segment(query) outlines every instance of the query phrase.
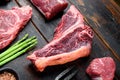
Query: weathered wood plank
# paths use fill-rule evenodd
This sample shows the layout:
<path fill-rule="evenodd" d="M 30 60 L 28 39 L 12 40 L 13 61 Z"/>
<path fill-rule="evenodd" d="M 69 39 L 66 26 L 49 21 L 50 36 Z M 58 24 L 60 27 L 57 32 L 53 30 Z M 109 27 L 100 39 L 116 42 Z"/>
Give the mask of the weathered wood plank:
<path fill-rule="evenodd" d="M 103 2 L 105 5 L 111 12 L 117 21 L 118 22 L 120 23 L 120 17 L 119 19 L 120 15 L 120 1 L 118 0 L 103 0 Z"/>
<path fill-rule="evenodd" d="M 120 24 L 118 23 L 117 22 L 110 11 L 106 8 L 102 1 L 103 0 L 81 0 L 73 1 L 75 0 L 70 0 L 72 4 L 73 3 L 78 8 L 85 17 L 87 22 L 89 22 L 87 23 L 91 25 L 91 26 L 98 35 L 101 36 L 101 37 L 105 42 L 107 46 L 111 49 L 111 52 L 112 50 L 114 54 L 116 54 L 118 59 L 120 60 L 120 48 L 119 50 L 120 45 L 119 38 L 118 34 L 120 33 Z"/>
<path fill-rule="evenodd" d="M 15 1 L 11 1 L 9 2 L 5 4 L 4 4 L 0 2 L 0 9 L 12 9 L 10 8 L 16 6 L 12 3 L 15 3 Z"/>
<path fill-rule="evenodd" d="M 119 40 L 119 31 L 120 27 L 118 26 L 120 26 L 114 18 L 109 10 L 104 6 L 103 2 L 100 1 L 102 0 L 75 0 L 77 1 L 73 0 L 70 0 L 72 4 L 74 4 L 80 11 L 85 17 L 88 24 L 92 25 L 91 26 L 100 38 L 104 43 L 112 52 L 113 53 L 109 53 L 115 55 L 113 56 L 112 57 L 116 56 L 114 57 L 117 58 L 118 60 L 120 59 L 119 55 L 120 57 L 120 52 L 119 48 L 120 46 L 118 38 Z M 118 70 L 117 73 L 116 73 L 119 80 L 120 77 L 119 76 L 120 74 Z M 119 63 L 120 65 L 119 61 L 116 64 L 118 65 L 117 69 L 120 70 L 119 67 L 120 67 Z"/>
<path fill-rule="evenodd" d="M 120 62 L 113 56 L 115 55 L 112 55 L 111 51 L 108 51 L 110 50 L 106 47 L 105 46 L 103 42 L 102 44 L 102 42 L 99 38 L 99 36 L 98 38 L 96 34 L 93 40 L 92 52 L 91 52 L 90 56 L 86 58 L 80 59 L 74 63 L 77 63 L 79 66 L 79 71 L 76 77 L 75 76 L 76 79 L 74 80 L 92 80 L 90 78 L 86 73 L 86 69 L 90 63 L 94 58 L 100 58 L 108 56 L 112 57 L 115 61 L 116 63 L 116 69 L 117 67 L 114 80 L 118 80 L 120 77 L 119 78 L 120 71 L 119 66 L 120 68 Z"/>
<path fill-rule="evenodd" d="M 20 56 L 12 61 L 3 66 L 4 67 L 9 67 L 13 69 L 16 69 L 14 70 L 18 73 L 20 80 L 32 80 L 36 78 L 33 74 L 30 74 L 29 70 L 29 66 L 31 62 L 25 58 L 27 57 L 27 56 L 33 52 L 33 51 L 42 47 L 47 43 L 42 37 L 43 36 L 40 36 L 39 32 L 37 32 L 31 23 L 29 23 L 25 26 L 24 30 L 22 30 L 18 36 L 14 41 L 13 43 L 17 41 L 18 40 L 27 33 L 30 35 L 28 36 L 36 36 L 38 40 L 38 42 L 37 46 L 33 49 L 32 49 L 29 51 Z M 32 78 L 30 77 L 33 76 Z"/>
<path fill-rule="evenodd" d="M 39 31 L 43 34 L 44 34 L 45 38 L 49 41 L 51 41 L 53 37 L 52 38 L 54 31 L 54 30 L 58 23 L 61 17 L 64 12 L 62 12 L 57 16 L 53 19 L 48 21 L 47 21 L 43 15 L 41 13 L 30 1 L 31 0 L 16 0 L 21 6 L 26 5 L 30 5 L 33 9 L 33 15 L 32 20 L 35 24 Z"/>
<path fill-rule="evenodd" d="M 103 43 L 100 48 L 100 44 L 98 44 L 98 40 L 97 41 L 95 40 L 95 41 L 99 47 L 94 46 L 93 48 L 96 48 L 91 51 L 94 51 L 93 57 L 94 56 L 95 59 L 96 57 L 110 56 L 111 55 L 111 52 L 109 51 L 109 49 L 103 47 L 105 46 Z M 83 71 L 83 65 L 81 70 L 82 70 L 82 73 L 79 74 L 83 75 L 82 78 L 86 78 L 84 80 L 90 79 L 88 77 L 83 77 L 87 75 L 85 74 L 85 69 L 86 69 L 86 67 L 84 67 L 84 71 Z M 32 4 L 26 1 L 25 5 L 26 5 L 26 3 L 28 4 Z M 21 4 L 24 5 L 22 1 L 19 1 Z M 116 72 L 116 74 L 119 72 L 119 69 L 117 68 L 117 70 L 118 72 Z M 116 60 L 116 63 L 118 63 L 119 64 L 119 61 Z M 33 19 L 33 22 L 36 24 L 36 22 L 34 22 L 35 19 Z M 100 52 L 101 54 L 99 54 L 95 52 Z M 40 14 L 40 12 L 38 11 L 38 14 Z M 40 17 L 43 17 L 43 15 L 42 16 L 40 15 Z M 118 68 L 120 65 L 117 65 Z M 51 30 L 50 32 L 55 30 Z M 55 27 L 51 28 L 54 29 Z M 35 15 L 36 15 L 36 12 L 35 12 Z M 54 21 L 55 22 L 54 24 L 57 23 Z M 42 22 L 43 24 L 46 24 Z M 51 36 L 53 35 L 53 32 Z M 93 13 L 91 12 L 91 14 Z M 102 53 L 101 51 L 103 51 Z M 82 8 L 85 9 L 85 8 Z M 113 58 L 113 55 L 112 55 Z M 96 16 L 96 17 L 98 17 Z M 44 28 L 45 29 L 45 27 Z M 43 32 L 44 33 L 44 31 Z M 103 49 L 101 50 L 101 49 Z M 84 73 L 84 75 L 83 74 Z M 33 8 L 34 8 L 34 7 Z M 38 17 L 38 16 L 37 16 Z M 44 19 L 43 19 L 44 20 Z M 39 21 L 39 20 L 38 21 Z M 51 21 L 50 22 L 51 22 Z M 42 27 L 42 26 L 41 27 Z M 50 34 L 50 33 L 49 34 Z M 100 42 L 101 43 L 101 42 Z M 106 49 L 106 50 L 105 50 Z M 114 58 L 115 59 L 115 58 Z M 88 63 L 89 63 L 89 62 Z M 87 65 L 88 66 L 88 65 Z M 117 76 L 117 75 L 116 75 Z M 78 78 L 78 77 L 77 77 Z M 78 80 L 79 80 L 79 79 Z"/>
<path fill-rule="evenodd" d="M 32 52 L 33 52 L 33 50 L 40 48 L 46 44 L 47 42 L 43 39 L 42 35 L 39 34 L 39 33 L 35 28 L 31 22 L 28 22 L 28 23 L 22 31 L 21 29 L 21 31 L 16 38 L 12 43 L 12 44 L 17 41 L 27 33 L 29 34 L 29 37 L 34 35 L 35 36 L 36 36 L 38 40 L 38 44 L 37 45 L 34 49 L 32 49 L 24 54 L 22 55 L 10 62 L 1 67 L 0 68 L 4 68 L 8 67 L 14 69 L 17 73 L 18 74 L 20 79 L 18 80 L 31 80 L 29 79 L 33 80 L 36 78 L 34 77 L 32 78 L 30 77 L 34 75 L 30 74 L 29 75 L 29 70 L 27 69 L 29 65 L 31 62 L 30 61 L 26 59 L 26 56 Z M 18 6 L 14 0 L 11 0 L 8 4 L 4 5 L 0 5 L 0 9 L 10 9 L 15 6 Z M 6 47 L 5 51 L 7 49 Z"/>
<path fill-rule="evenodd" d="M 87 7 L 83 5 L 85 5 L 83 0 L 78 0 L 78 3 L 77 0 L 70 0 L 73 4 L 77 6 L 82 13 L 83 15 L 87 17 L 88 21 L 95 31 L 98 31 L 97 34 L 95 32 L 95 36 L 93 40 L 92 50 L 90 56 L 86 58 L 76 60 L 76 61 L 63 65 L 61 65 L 49 67 L 43 72 L 41 73 L 36 71 L 34 67 L 33 69 L 33 66 L 30 61 L 26 60 L 26 56 L 33 51 L 44 46 L 47 42 L 42 38 L 46 38 L 49 42 L 51 40 L 53 36 L 54 30 L 60 19 L 62 15 L 50 21 L 46 21 L 42 14 L 31 4 L 29 0 L 17 0 L 18 4 L 25 5 L 30 5 L 33 9 L 33 16 L 31 20 L 26 26 L 20 33 L 16 39 L 13 41 L 16 41 L 22 37 L 25 33 L 29 33 L 31 37 L 33 35 L 37 36 L 39 42 L 35 49 L 34 49 L 29 52 L 28 52 L 14 60 L 7 64 L 2 67 L 9 67 L 16 70 L 20 78 L 20 80 L 39 80 L 37 79 L 44 80 L 54 80 L 55 77 L 63 70 L 70 65 L 74 65 L 77 64 L 79 69 L 79 70 L 78 74 L 71 80 L 90 80 L 89 76 L 87 75 L 85 71 L 91 60 L 95 58 L 100 57 L 110 56 L 115 60 L 117 69 L 116 70 L 116 76 L 114 80 L 116 80 L 120 79 L 119 74 L 120 76 L 120 63 L 112 53 L 110 49 L 100 38 L 99 36 L 98 38 L 98 33 L 100 33 L 102 31 L 106 33 L 107 34 L 108 34 L 112 37 L 114 34 L 115 36 L 120 35 L 116 33 L 116 30 L 120 27 L 117 27 L 117 29 L 110 28 L 110 32 L 109 30 L 106 26 L 108 25 L 106 20 L 108 19 L 113 20 L 109 23 L 114 23 L 113 25 L 115 25 L 114 20 L 112 19 L 111 15 L 108 10 L 108 13 L 106 18 L 105 16 L 105 20 L 103 16 L 98 12 L 97 13 L 97 8 L 93 8 L 96 7 L 95 4 L 93 6 L 89 6 L 88 4 L 93 4 L 93 0 L 92 2 L 89 2 L 89 0 L 86 0 L 87 5 L 88 5 Z M 18 6 L 17 5 L 14 0 L 11 1 L 11 2 L 4 6 L 0 6 L 0 8 L 9 9 L 14 6 Z M 94 16 L 91 20 L 90 16 L 92 15 L 93 17 L 93 11 L 96 11 L 97 14 L 95 14 L 97 16 Z M 102 20 L 103 18 L 103 21 L 101 26 L 101 23 L 100 25 L 100 20 Z M 106 25 L 104 30 L 104 27 L 103 28 L 102 26 L 103 24 L 103 26 Z M 103 40 L 105 38 L 106 36 L 103 36 Z M 98 1 L 94 0 L 95 2 L 96 4 L 97 2 Z M 120 39 L 119 37 L 115 37 L 119 39 Z M 90 9 L 91 9 L 92 7 L 92 10 L 87 10 Z M 109 31 L 107 33 L 105 31 Z M 100 3 L 99 6 L 101 6 Z M 102 12 L 101 9 L 100 12 Z M 110 18 L 108 18 L 109 15 Z M 112 36 L 111 35 L 109 34 L 112 34 Z M 82 1 L 82 5 L 81 3 Z M 89 15 L 88 13 L 89 11 Z M 105 12 L 104 14 L 106 14 Z M 109 20 L 107 21 L 109 22 Z M 109 37 L 108 39 L 110 39 Z M 88 8 L 89 7 L 91 8 Z M 99 16 L 98 14 L 99 13 Z M 104 22 L 105 21 L 105 24 Z M 94 23 L 96 24 L 93 24 Z"/>

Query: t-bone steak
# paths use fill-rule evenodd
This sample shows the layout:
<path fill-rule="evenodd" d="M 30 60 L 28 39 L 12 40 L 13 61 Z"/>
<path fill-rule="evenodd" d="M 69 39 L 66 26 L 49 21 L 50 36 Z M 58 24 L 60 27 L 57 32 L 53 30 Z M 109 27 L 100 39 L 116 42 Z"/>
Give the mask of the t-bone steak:
<path fill-rule="evenodd" d="M 24 25 L 28 22 L 32 15 L 32 8 L 28 6 L 25 6 L 20 8 L 18 7 L 13 7 L 12 10 L 6 10 L 0 9 L 0 50 L 4 48 L 10 44 L 16 37 L 18 33 L 19 33 L 22 28 L 24 28 Z"/>
<path fill-rule="evenodd" d="M 86 70 L 87 73 L 91 76 L 92 80 L 113 80 L 115 72 L 116 66 L 114 60 L 110 57 L 105 57 L 101 58 L 97 58 L 92 61 Z"/>
<path fill-rule="evenodd" d="M 60 12 L 64 10 L 68 5 L 68 2 L 65 0 L 31 0 L 31 1 L 41 12 L 45 17 L 49 20 L 53 18 L 55 16 Z"/>
<path fill-rule="evenodd" d="M 36 67 L 39 71 L 42 71 L 46 68 L 44 67 L 55 65 L 62 64 L 66 64 L 64 63 L 70 62 L 82 57 L 88 56 L 90 54 L 92 41 L 93 36 L 93 32 L 91 28 L 87 25 L 84 22 L 83 17 L 80 13 L 75 7 L 76 6 L 71 5 L 70 9 L 67 12 L 62 18 L 60 22 L 55 31 L 53 40 L 42 48 L 35 51 L 30 55 L 27 58 L 33 62 Z"/>

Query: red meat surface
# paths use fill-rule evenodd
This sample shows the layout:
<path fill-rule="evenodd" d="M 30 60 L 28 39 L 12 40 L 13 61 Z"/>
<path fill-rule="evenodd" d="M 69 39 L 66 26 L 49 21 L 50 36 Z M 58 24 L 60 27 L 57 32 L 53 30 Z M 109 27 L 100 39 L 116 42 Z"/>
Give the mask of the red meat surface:
<path fill-rule="evenodd" d="M 30 55 L 27 58 L 33 62 L 33 63 L 39 71 L 42 71 L 46 68 L 44 67 L 55 65 L 62 64 L 66 64 L 64 63 L 70 62 L 82 57 L 88 56 L 90 54 L 92 42 L 93 35 L 93 31 L 92 30 L 88 25 L 84 24 L 83 16 L 81 14 L 75 7 L 75 6 L 72 5 L 65 15 L 64 14 L 60 22 L 55 30 L 54 36 L 53 40 L 42 48 L 35 51 Z"/>
<path fill-rule="evenodd" d="M 13 10 L 6 10 L 0 9 L 0 50 L 4 48 L 10 44 L 16 37 L 18 33 L 19 33 L 21 29 L 23 29 L 25 24 L 28 22 L 32 15 L 32 8 L 28 6 L 26 6 L 19 8 L 20 7 L 15 7 L 11 9 Z"/>
<path fill-rule="evenodd" d="M 53 18 L 55 16 L 60 12 L 64 10 L 67 6 L 68 4 L 66 0 L 31 0 L 31 1 L 41 12 L 45 17 L 49 20 Z"/>
<path fill-rule="evenodd" d="M 88 67 L 86 71 L 91 77 L 93 80 L 113 80 L 116 67 L 114 60 L 110 57 L 105 57 L 103 58 L 97 58 L 92 61 Z"/>

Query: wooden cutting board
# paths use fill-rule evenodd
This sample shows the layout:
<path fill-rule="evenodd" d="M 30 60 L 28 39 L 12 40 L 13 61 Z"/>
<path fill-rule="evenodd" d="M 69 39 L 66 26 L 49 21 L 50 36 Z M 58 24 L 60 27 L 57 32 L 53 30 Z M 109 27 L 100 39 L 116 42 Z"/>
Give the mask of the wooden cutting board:
<path fill-rule="evenodd" d="M 0 9 L 10 9 L 15 6 L 21 6 L 30 5 L 33 9 L 33 14 L 32 18 L 29 22 L 14 41 L 12 44 L 18 40 L 27 33 L 31 36 L 35 35 L 36 36 L 37 36 L 39 42 L 35 48 L 29 51 L 17 58 L 12 61 L 1 67 L 0 68 L 10 67 L 16 71 L 20 79 L 21 80 L 54 80 L 55 77 L 62 71 L 71 65 L 75 65 L 75 64 L 79 65 L 79 71 L 76 75 L 72 80 L 90 80 L 89 76 L 87 75 L 85 71 L 91 60 L 92 60 L 95 58 L 101 57 L 110 56 L 115 60 L 116 64 L 116 71 L 114 80 L 119 80 L 120 78 L 120 34 L 120 8 L 118 4 L 113 0 L 67 0 L 69 1 L 69 5 L 67 9 L 63 12 L 61 13 L 52 20 L 51 21 L 47 21 L 42 14 L 38 11 L 36 7 L 32 5 L 32 3 L 28 0 L 12 0 L 8 3 L 3 5 L 0 5 Z M 86 58 L 79 59 L 75 61 L 68 64 L 61 65 L 49 67 L 46 68 L 44 72 L 37 72 L 34 68 L 30 61 L 26 59 L 26 56 L 33 52 L 33 51 L 43 47 L 43 46 L 51 41 L 53 37 L 54 30 L 59 22 L 63 14 L 69 9 L 70 5 L 75 5 L 78 9 L 83 15 L 85 17 L 85 21 L 90 25 L 93 30 L 95 34 L 95 36 L 93 40 L 92 50 L 90 56 Z M 7 48 L 3 50 L 3 51 L 7 49 Z"/>

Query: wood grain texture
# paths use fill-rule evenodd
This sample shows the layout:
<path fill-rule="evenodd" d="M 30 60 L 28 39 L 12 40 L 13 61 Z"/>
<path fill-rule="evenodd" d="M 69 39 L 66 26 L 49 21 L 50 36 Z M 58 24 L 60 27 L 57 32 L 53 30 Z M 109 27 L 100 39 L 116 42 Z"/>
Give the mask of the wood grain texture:
<path fill-rule="evenodd" d="M 12 43 L 10 46 L 21 38 L 27 33 L 29 34 L 29 37 L 34 35 L 35 36 L 37 37 L 38 41 L 38 43 L 35 48 L 30 50 L 30 51 L 27 52 L 15 59 L 5 65 L 1 67 L 0 68 L 3 68 L 8 67 L 13 69 L 17 72 L 19 76 L 21 76 L 23 77 L 20 77 L 20 80 L 31 80 L 27 78 L 29 77 L 30 78 L 32 76 L 27 69 L 30 63 L 30 61 L 26 59 L 26 56 L 33 52 L 35 50 L 42 47 L 43 46 L 47 43 L 45 40 L 39 33 L 35 28 L 31 22 L 27 22 L 29 23 L 24 27 L 23 31 L 22 29 L 21 31 L 14 41 Z M 8 4 L 4 5 L 0 5 L 0 9 L 11 9 L 13 7 L 18 6 L 14 0 L 11 0 Z M 5 48 L 5 51 L 7 48 L 9 47 Z M 30 79 L 33 80 L 35 79 Z M 28 75 L 25 75 L 26 74 Z"/>
<path fill-rule="evenodd" d="M 118 36 L 120 32 L 120 25 L 115 19 L 112 13 L 107 9 L 105 5 L 102 1 L 103 0 L 81 0 L 73 1 L 75 0 L 70 0 L 72 4 L 76 5 L 76 6 L 81 12 L 85 17 L 85 18 L 89 25 L 91 25 L 91 26 L 98 35 L 99 36 L 100 36 L 103 41 L 106 45 L 106 46 L 110 48 L 110 49 L 116 57 L 116 59 L 117 57 L 119 61 L 120 59 L 120 49 L 117 47 L 120 47 L 120 42 L 118 41 L 120 41 Z"/>
<path fill-rule="evenodd" d="M 103 0 L 103 2 L 105 5 L 111 12 L 117 21 L 119 24 L 120 22 L 120 17 L 119 19 L 120 15 L 120 1 L 118 0 Z"/>
<path fill-rule="evenodd" d="M 44 37 L 49 41 L 53 40 L 52 39 L 52 35 L 53 37 L 54 30 L 58 23 L 63 13 L 64 12 L 62 12 L 53 19 L 54 20 L 47 21 L 40 11 L 28 0 L 16 0 L 21 6 L 26 5 L 30 5 L 33 9 L 33 14 L 34 12 L 32 19 L 32 20 L 35 24 L 35 27 L 36 25 L 38 29 L 43 35 L 44 33 Z"/>
<path fill-rule="evenodd" d="M 30 1 L 31 0 L 11 0 L 8 4 L 4 5 L 0 5 L 0 8 L 3 9 L 10 9 L 14 6 L 20 6 L 29 5 L 31 6 L 33 10 L 33 14 L 32 18 L 22 31 L 20 33 L 17 38 L 13 41 L 13 43 L 20 39 L 24 34 L 29 33 L 31 37 L 32 36 L 34 35 L 37 36 L 38 40 L 39 41 L 37 46 L 33 49 L 27 52 L 23 55 L 12 61 L 1 67 L 1 68 L 8 67 L 13 68 L 18 74 L 20 78 L 20 80 L 54 80 L 57 75 L 66 68 L 70 66 L 71 65 L 77 65 L 79 69 L 79 71 L 75 77 L 71 80 L 91 80 L 89 76 L 87 75 L 85 71 L 88 66 L 91 63 L 89 62 L 95 58 L 98 58 L 108 56 L 110 56 L 115 60 L 116 64 L 116 69 L 115 76 L 114 80 L 119 80 L 120 78 L 120 48 L 119 50 L 120 44 L 120 36 L 119 38 L 120 32 L 120 24 L 118 23 L 113 15 L 106 6 L 102 0 L 67 0 L 69 1 L 69 5 L 67 9 L 63 12 L 62 12 L 52 20 L 48 21 L 45 18 L 38 10 Z M 54 32 L 54 30 L 57 26 L 62 16 L 72 4 L 76 6 L 83 15 L 84 16 L 87 23 L 91 26 L 95 33 L 95 36 L 93 40 L 92 49 L 90 55 L 90 56 L 71 62 L 67 64 L 48 67 L 47 67 L 44 72 L 37 72 L 34 67 L 31 63 L 30 61 L 26 60 L 26 56 L 31 53 L 35 50 L 41 48 L 50 41 L 52 40 Z"/>

